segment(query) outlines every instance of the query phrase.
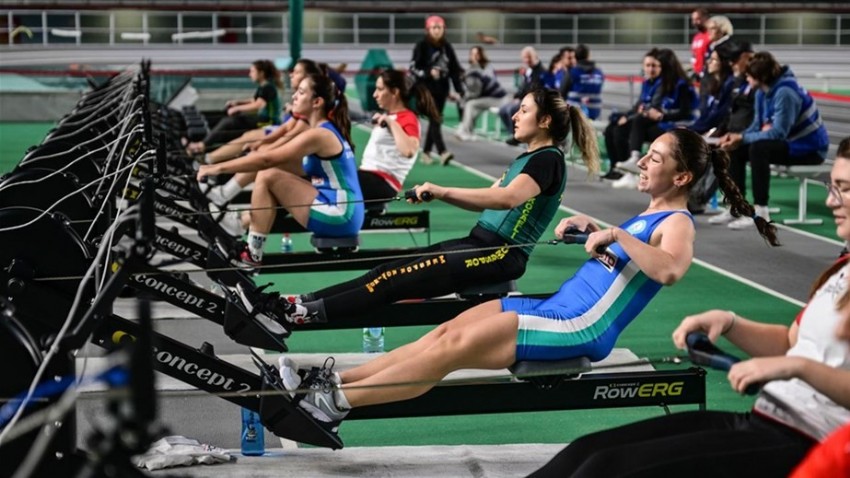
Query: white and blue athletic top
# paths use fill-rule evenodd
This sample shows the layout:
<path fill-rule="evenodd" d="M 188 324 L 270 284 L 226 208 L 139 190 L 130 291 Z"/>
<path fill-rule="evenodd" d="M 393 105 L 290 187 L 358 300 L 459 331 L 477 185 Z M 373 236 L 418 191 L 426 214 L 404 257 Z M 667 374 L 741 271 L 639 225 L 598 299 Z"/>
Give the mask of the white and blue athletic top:
<path fill-rule="evenodd" d="M 325 122 L 318 126 L 333 132 L 343 146 L 340 154 L 332 157 L 321 157 L 312 153 L 303 159 L 303 167 L 313 186 L 319 193 L 310 212 L 307 229 L 321 237 L 343 237 L 356 235 L 362 226 L 364 215 L 363 198 L 358 179 L 355 155 L 347 141 L 331 122 Z"/>
<path fill-rule="evenodd" d="M 587 356 L 593 361 L 603 360 L 611 351 L 620 333 L 644 308 L 663 286 L 648 277 L 631 259 L 618 243 L 608 245 L 605 256 L 587 260 L 571 278 L 564 282 L 558 291 L 548 299 L 512 298 L 502 299 L 502 311 L 516 311 L 519 317 L 517 340 L 516 360 L 559 360 Z M 681 213 L 693 218 L 686 210 L 672 210 L 634 216 L 619 227 L 647 244 L 657 226 L 672 214 Z"/>

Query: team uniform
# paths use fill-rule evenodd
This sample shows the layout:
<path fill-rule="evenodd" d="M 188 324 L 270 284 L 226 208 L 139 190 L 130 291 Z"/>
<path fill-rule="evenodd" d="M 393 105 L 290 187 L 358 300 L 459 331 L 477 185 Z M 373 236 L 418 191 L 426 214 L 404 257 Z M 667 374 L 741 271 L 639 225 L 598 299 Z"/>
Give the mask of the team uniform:
<path fill-rule="evenodd" d="M 344 149 L 339 155 L 332 157 L 321 157 L 315 154 L 308 155 L 303 160 L 304 171 L 318 192 L 311 208 L 307 225 L 307 229 L 319 236 L 328 237 L 346 237 L 356 235 L 362 227 L 364 216 L 363 198 L 357 178 L 356 160 L 349 144 L 332 123 L 324 122 L 319 127 L 329 130 L 337 137 Z"/>
<path fill-rule="evenodd" d="M 519 317 L 516 354 L 517 360 L 557 360 L 585 356 L 594 361 L 602 360 L 610 353 L 621 331 L 641 312 L 662 286 L 645 275 L 617 242 L 607 247 L 605 257 L 590 259 L 548 299 L 518 298 L 501 299 L 502 311 L 515 311 Z M 680 213 L 694 218 L 686 211 L 664 211 L 632 217 L 619 227 L 647 244 L 655 230 L 669 215 Z"/>
<path fill-rule="evenodd" d="M 568 80 L 562 86 L 562 94 L 570 105 L 580 108 L 589 119 L 595 120 L 600 116 L 602 109 L 602 102 L 601 93 L 604 83 L 604 75 L 600 69 L 596 67 L 594 62 L 585 60 L 578 63 L 578 65 L 570 69 L 568 73 Z"/>
<path fill-rule="evenodd" d="M 751 413 L 709 411 L 683 412 L 651 419 L 588 435 L 573 442 L 545 466 L 530 476 L 535 478 L 553 476 L 620 476 L 641 477 L 672 476 L 686 469 L 689 476 L 716 477 L 786 476 L 818 441 L 850 422 L 850 412 L 804 382 L 796 379 L 769 381 L 759 393 Z M 837 302 L 847 289 L 847 276 L 850 266 L 845 265 L 828 279 L 818 290 L 798 317 L 798 336 L 796 344 L 787 351 L 786 355 L 803 357 L 845 370 L 850 370 L 850 351 L 846 342 L 835 339 L 834 331 L 841 318 L 836 309 Z"/>
<path fill-rule="evenodd" d="M 385 127 L 374 127 L 372 131 L 368 142 L 364 150 L 361 164 L 358 175 L 364 199 L 370 201 L 393 198 L 402 189 L 404 180 L 415 162 L 415 157 L 406 157 L 402 155 L 389 128 Z M 395 114 L 388 116 L 397 122 L 408 136 L 419 139 L 421 135 L 421 127 L 417 116 L 413 111 L 405 109 Z"/>
<path fill-rule="evenodd" d="M 271 82 L 265 82 L 257 88 L 253 99 L 261 98 L 265 101 L 266 105 L 257 112 L 257 126 L 276 125 L 280 125 L 282 118 L 282 105 L 280 97 L 276 88 Z"/>
<path fill-rule="evenodd" d="M 524 273 L 529 254 L 557 212 L 566 181 L 566 167 L 562 151 L 552 146 L 521 154 L 511 165 L 500 180 L 500 187 L 505 187 L 521 174 L 528 174 L 542 190 L 539 195 L 510 210 L 484 210 L 468 237 L 438 243 L 424 249 L 421 256 L 413 259 L 402 259 L 379 266 L 359 278 L 312 293 L 312 300 L 322 299 L 327 316 L 331 317 L 341 313 L 351 314 L 366 311 L 378 305 L 405 299 L 434 297 L 458 291 L 471 284 L 490 283 L 516 279 Z"/>

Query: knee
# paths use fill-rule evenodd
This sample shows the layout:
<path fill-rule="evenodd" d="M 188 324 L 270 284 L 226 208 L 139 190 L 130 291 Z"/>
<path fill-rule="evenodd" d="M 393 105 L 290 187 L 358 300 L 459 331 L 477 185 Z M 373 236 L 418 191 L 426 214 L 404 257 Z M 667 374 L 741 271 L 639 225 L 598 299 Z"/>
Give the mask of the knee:
<path fill-rule="evenodd" d="M 280 179 L 281 172 L 275 168 L 268 169 L 257 172 L 254 180 L 255 188 L 269 189 L 272 184 L 276 182 Z"/>

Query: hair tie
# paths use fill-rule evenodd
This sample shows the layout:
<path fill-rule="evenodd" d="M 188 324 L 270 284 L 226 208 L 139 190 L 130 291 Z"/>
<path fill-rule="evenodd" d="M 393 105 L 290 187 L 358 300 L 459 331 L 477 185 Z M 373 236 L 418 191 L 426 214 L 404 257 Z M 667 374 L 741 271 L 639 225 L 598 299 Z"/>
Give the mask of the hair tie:
<path fill-rule="evenodd" d="M 754 212 L 751 216 L 751 217 L 754 221 L 760 217 L 757 213 Z"/>

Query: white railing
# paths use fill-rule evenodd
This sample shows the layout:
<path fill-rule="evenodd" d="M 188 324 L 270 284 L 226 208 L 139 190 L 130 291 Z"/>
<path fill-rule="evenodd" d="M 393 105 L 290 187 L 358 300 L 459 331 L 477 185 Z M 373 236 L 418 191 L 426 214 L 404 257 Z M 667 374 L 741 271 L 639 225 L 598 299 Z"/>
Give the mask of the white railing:
<path fill-rule="evenodd" d="M 289 17 L 287 12 L 235 12 L 92 10 L 83 11 L 14 9 L 0 12 L 8 18 L 0 27 L 0 38 L 6 39 L 6 46 L 119 44 L 124 43 L 167 44 L 174 42 L 210 43 L 285 44 L 289 38 Z M 449 40 L 458 43 L 476 43 L 479 32 L 494 37 L 501 43 L 551 45 L 585 43 L 599 45 L 645 44 L 687 45 L 692 35 L 688 14 L 639 12 L 560 14 L 527 14 L 478 11 L 474 13 L 446 13 Z M 410 44 L 421 38 L 423 15 L 410 13 L 354 13 L 305 10 L 302 41 L 306 44 Z M 730 14 L 737 36 L 761 45 L 847 45 L 850 41 L 850 14 L 819 12 Z"/>

